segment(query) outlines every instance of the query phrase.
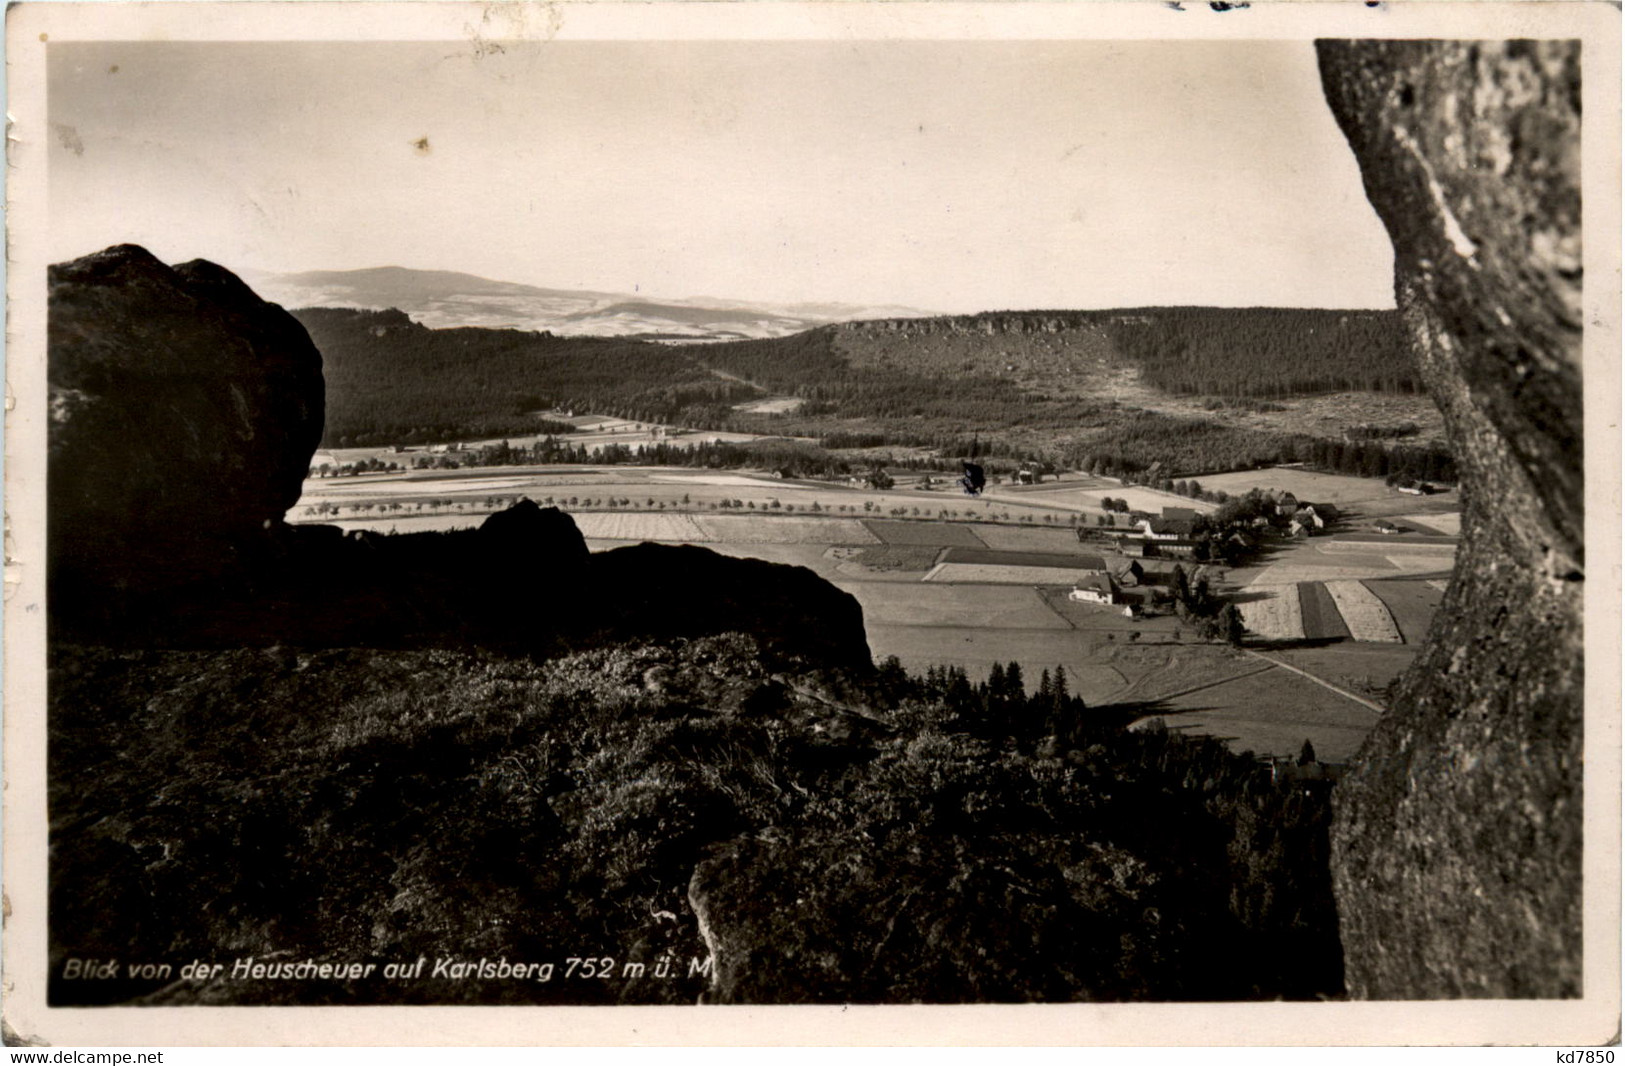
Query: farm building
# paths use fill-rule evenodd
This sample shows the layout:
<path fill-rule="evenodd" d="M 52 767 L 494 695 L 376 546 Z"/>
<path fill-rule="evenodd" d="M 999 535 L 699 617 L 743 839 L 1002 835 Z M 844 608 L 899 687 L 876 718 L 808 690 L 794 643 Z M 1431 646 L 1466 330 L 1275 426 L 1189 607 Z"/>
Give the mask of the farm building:
<path fill-rule="evenodd" d="M 1196 545 L 1195 541 L 1176 539 L 1156 539 L 1143 536 L 1120 538 L 1117 546 L 1118 552 L 1126 556 L 1148 558 L 1170 557 L 1175 558 L 1188 558 L 1195 554 Z"/>
<path fill-rule="evenodd" d="M 1161 517 L 1165 519 L 1185 521 L 1194 521 L 1198 516 L 1199 512 L 1193 508 L 1170 506 L 1164 506 L 1162 510 Z"/>
<path fill-rule="evenodd" d="M 1303 504 L 1304 509 L 1312 510 L 1329 524 L 1335 523 L 1342 516 L 1339 508 L 1332 503 Z"/>
<path fill-rule="evenodd" d="M 1187 519 L 1147 518 L 1140 523 L 1141 528 L 1147 538 L 1159 541 L 1172 541 L 1189 540 L 1194 529 L 1194 521 Z"/>
<path fill-rule="evenodd" d="M 1145 575 L 1144 567 L 1136 559 L 1126 557 L 1107 560 L 1110 576 L 1120 587 L 1135 587 L 1142 583 Z"/>
<path fill-rule="evenodd" d="M 1111 605 L 1121 602 L 1121 596 L 1117 585 L 1108 574 L 1094 574 L 1079 579 L 1068 598 L 1077 601 Z"/>

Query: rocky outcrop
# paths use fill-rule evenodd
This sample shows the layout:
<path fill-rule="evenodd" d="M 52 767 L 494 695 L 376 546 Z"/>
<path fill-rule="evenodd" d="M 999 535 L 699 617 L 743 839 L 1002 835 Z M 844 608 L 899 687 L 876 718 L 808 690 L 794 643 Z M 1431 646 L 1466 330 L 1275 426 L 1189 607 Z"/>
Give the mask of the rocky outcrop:
<path fill-rule="evenodd" d="M 1391 711 L 1368 741 L 1358 769 L 1339 789 L 1333 860 L 1350 995 L 1365 998 L 1574 996 L 1581 992 L 1583 471 L 1581 402 L 1580 49 L 1573 41 L 1321 41 L 1317 46 L 1327 99 L 1359 162 L 1367 194 L 1395 244 L 1397 301 L 1427 385 L 1442 409 L 1462 474 L 1465 515 L 1457 570 L 1425 649 L 1402 682 Z"/>
<path fill-rule="evenodd" d="M 851 594 L 841 591 L 809 569 L 744 558 L 729 558 L 700 547 L 647 544 L 617 549 L 593 557 L 590 578 L 594 592 L 586 616 L 624 639 L 664 638 L 736 631 L 752 634 L 765 651 L 808 656 L 833 664 L 866 670 L 871 666 L 861 606 Z"/>
<path fill-rule="evenodd" d="M 238 569 L 297 498 L 323 425 L 324 393 L 321 358 L 302 326 L 279 307 L 264 302 L 232 273 L 201 259 L 170 268 L 136 245 L 121 245 L 50 269 L 49 349 L 50 427 L 49 527 L 53 609 L 114 610 L 122 597 L 209 582 Z"/>
<path fill-rule="evenodd" d="M 324 388 L 320 355 L 299 322 L 222 268 L 202 261 L 167 267 L 141 248 L 125 245 L 50 268 L 50 623 L 56 639 L 123 646 L 217 648 L 275 645 L 404 648 L 472 644 L 524 653 L 557 653 L 643 637 L 682 638 L 733 632 L 753 633 L 770 655 L 867 672 L 871 665 L 857 601 L 805 569 L 649 544 L 593 557 L 569 515 L 524 499 L 471 530 L 393 535 L 283 524 L 282 515 L 298 498 L 323 427 Z M 379 312 L 375 330 L 419 329 L 397 312 Z"/>

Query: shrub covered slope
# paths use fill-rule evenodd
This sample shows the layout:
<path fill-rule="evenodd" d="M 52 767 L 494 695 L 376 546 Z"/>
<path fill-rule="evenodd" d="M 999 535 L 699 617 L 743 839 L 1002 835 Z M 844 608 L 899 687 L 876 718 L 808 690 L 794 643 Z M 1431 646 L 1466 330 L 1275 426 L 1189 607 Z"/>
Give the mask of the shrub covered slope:
<path fill-rule="evenodd" d="M 925 1002 L 1309 997 L 1340 992 L 1341 963 L 1326 879 L 1326 801 L 1270 782 L 1267 771 L 1215 743 L 1156 731 L 1122 732 L 1122 709 L 1092 709 L 1052 691 L 1028 697 L 1017 682 L 977 686 L 953 670 L 914 680 L 892 667 L 863 684 L 730 635 L 605 649 L 547 661 L 447 651 L 127 651 L 59 646 L 51 675 L 53 1002 L 426 1003 Z M 61 981 L 69 958 L 226 963 L 213 980 Z M 372 961 L 379 971 L 365 980 L 233 980 L 230 964 L 247 956 L 263 962 Z M 556 964 L 552 981 L 430 976 L 446 958 Z M 565 976 L 569 957 L 613 958 L 612 977 Z M 383 980 L 383 965 L 429 959 L 418 979 Z"/>

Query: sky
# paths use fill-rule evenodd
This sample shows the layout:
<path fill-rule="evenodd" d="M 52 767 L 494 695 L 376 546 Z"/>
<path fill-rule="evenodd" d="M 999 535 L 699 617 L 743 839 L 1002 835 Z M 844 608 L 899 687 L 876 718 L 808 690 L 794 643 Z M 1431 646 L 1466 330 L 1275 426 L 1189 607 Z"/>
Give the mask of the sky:
<path fill-rule="evenodd" d="M 1385 232 L 1364 197 L 1356 164 L 1323 99 L 1310 43 L 1242 41 L 562 41 L 475 49 L 467 42 L 53 42 L 48 49 L 49 166 L 52 262 L 130 241 L 171 262 L 202 257 L 243 273 L 400 266 L 459 271 L 547 287 L 775 302 L 830 301 L 954 312 L 1161 305 L 1392 307 L 1392 256 Z"/>

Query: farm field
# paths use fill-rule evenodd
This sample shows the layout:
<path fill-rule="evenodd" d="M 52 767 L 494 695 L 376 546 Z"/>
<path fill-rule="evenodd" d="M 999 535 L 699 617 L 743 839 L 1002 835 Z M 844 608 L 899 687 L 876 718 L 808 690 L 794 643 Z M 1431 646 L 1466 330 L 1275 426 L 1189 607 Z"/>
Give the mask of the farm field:
<path fill-rule="evenodd" d="M 1267 467 L 1261 469 L 1210 475 L 1199 479 L 1203 488 L 1212 491 L 1225 491 L 1232 495 L 1243 495 L 1255 487 L 1278 492 L 1290 492 L 1302 502 L 1330 502 L 1341 508 L 1351 507 L 1363 511 L 1360 505 L 1380 501 L 1415 499 L 1401 495 L 1378 479 L 1317 472 L 1296 467 Z"/>
<path fill-rule="evenodd" d="M 876 545 L 881 542 L 857 519 L 807 518 L 781 516 L 716 515 L 693 515 L 693 522 L 709 540 L 742 543 Z"/>
<path fill-rule="evenodd" d="M 716 538 L 700 527 L 695 517 L 682 514 L 654 514 L 599 512 L 591 512 L 571 515 L 584 538 L 638 541 L 673 542 L 677 543 L 710 541 Z"/>
<path fill-rule="evenodd" d="M 1407 644 L 1418 645 L 1424 640 L 1443 597 L 1442 583 L 1432 579 L 1393 579 L 1367 582 L 1365 586 L 1387 606 Z"/>
<path fill-rule="evenodd" d="M 1056 555 L 1075 555 L 1097 556 L 1101 550 L 1101 544 L 1080 542 L 1073 530 L 1009 525 L 981 524 L 971 527 L 977 538 L 990 549 L 1002 552 L 1029 552 Z"/>
<path fill-rule="evenodd" d="M 1002 565 L 987 563 L 963 563 L 945 562 L 934 567 L 922 580 L 932 582 L 1012 584 L 1034 586 L 1044 585 L 1071 587 L 1082 574 L 1080 569 L 1037 566 L 1024 564 Z"/>
<path fill-rule="evenodd" d="M 859 599 L 871 651 L 878 659 L 893 654 L 912 670 L 953 662 L 980 680 L 994 663 L 1021 662 L 1033 687 L 1041 670 L 1065 665 L 1072 690 L 1092 705 L 1166 702 L 1179 727 L 1231 737 L 1234 747 L 1294 756 L 1307 733 L 1325 759 L 1356 743 L 1376 713 L 1336 691 L 1275 667 L 1226 647 L 1198 643 L 1190 626 L 1171 616 L 1130 619 L 1114 607 L 1070 602 L 1065 596 L 1085 558 L 1101 556 L 1102 543 L 1081 543 L 1052 503 L 1083 490 L 1066 482 L 1010 490 L 999 500 L 974 500 L 951 493 L 868 489 L 723 471 L 659 468 L 570 466 L 433 472 L 310 481 L 301 507 L 321 503 L 338 511 L 297 518 L 353 528 L 408 531 L 470 527 L 518 496 L 564 506 L 596 552 L 644 541 L 699 544 L 725 554 L 807 567 Z M 1239 590 L 1244 619 L 1255 637 L 1285 641 L 1320 635 L 1345 638 L 1331 646 L 1271 652 L 1352 693 L 1376 695 L 1415 653 L 1414 645 L 1370 645 L 1351 642 L 1334 601 L 1322 588 L 1306 613 L 1298 581 L 1361 580 L 1390 611 L 1407 643 L 1427 623 L 1439 595 L 1427 582 L 1448 574 L 1455 548 L 1449 540 L 1346 540 L 1330 537 L 1279 545 L 1259 566 L 1228 572 L 1220 587 Z M 1191 501 L 1154 494 L 1156 509 Z M 1112 481 L 1095 494 L 1123 496 Z M 1380 647 L 1388 658 L 1373 659 L 1365 652 Z M 985 521 L 1008 512 L 1016 522 Z M 1163 561 L 1142 560 L 1149 571 Z"/>
<path fill-rule="evenodd" d="M 1160 717 L 1170 729 L 1199 733 L 1227 740 L 1234 751 L 1250 750 L 1257 754 L 1296 755 L 1307 738 L 1321 761 L 1343 763 L 1352 758 L 1381 715 L 1360 703 L 1340 697 L 1309 680 L 1274 666 L 1262 671 L 1165 701 L 1152 717 Z"/>
<path fill-rule="evenodd" d="M 905 522 L 901 521 L 867 520 L 862 523 L 875 537 L 887 544 L 951 547 L 982 548 L 986 546 L 970 526 L 958 524 Z"/>
<path fill-rule="evenodd" d="M 1237 603 L 1247 630 L 1252 634 L 1267 641 L 1291 641 L 1304 639 L 1303 619 L 1297 587 L 1288 585 L 1249 590 L 1249 598 L 1239 599 Z"/>
<path fill-rule="evenodd" d="M 1106 564 L 1101 552 L 1062 553 L 1015 551 L 998 551 L 990 549 L 949 547 L 943 557 L 943 563 L 976 564 L 993 564 L 1009 566 L 1044 567 L 1077 570 L 1085 569 L 1104 569 Z"/>
<path fill-rule="evenodd" d="M 1401 643 L 1400 631 L 1383 602 L 1358 581 L 1331 581 L 1324 584 L 1353 639 L 1360 642 Z"/>
<path fill-rule="evenodd" d="M 1030 587 L 986 587 L 920 583 L 884 583 L 854 582 L 846 587 L 863 605 L 866 626 L 893 626 L 942 627 L 955 629 L 1042 630 L 1072 631 L 1068 623 L 1049 609 Z"/>
<path fill-rule="evenodd" d="M 1305 640 L 1337 640 L 1350 638 L 1351 634 L 1334 600 L 1323 583 L 1316 581 L 1306 581 L 1298 585 Z"/>
<path fill-rule="evenodd" d="M 1269 657 L 1305 671 L 1326 682 L 1365 698 L 1383 703 L 1388 686 L 1413 662 L 1418 648 L 1408 645 L 1346 642 L 1316 647 L 1307 646 L 1270 650 Z"/>
<path fill-rule="evenodd" d="M 842 565 L 837 568 L 843 573 L 858 574 L 869 572 L 911 572 L 922 574 L 933 567 L 943 550 L 934 546 L 881 544 L 873 546 L 853 548 L 837 546 L 830 549 L 831 557 L 843 559 Z"/>
<path fill-rule="evenodd" d="M 1397 543 L 1391 538 L 1369 538 L 1338 535 L 1291 542 L 1271 549 L 1263 564 L 1232 570 L 1229 578 L 1233 584 L 1254 587 L 1285 585 L 1311 581 L 1376 579 L 1426 573 L 1430 576 L 1453 568 L 1456 549 L 1454 541 Z"/>
<path fill-rule="evenodd" d="M 879 491 L 831 483 L 791 481 L 763 475 L 666 467 L 642 468 L 616 465 L 607 467 L 575 466 L 506 467 L 464 471 L 424 471 L 306 480 L 301 498 L 289 512 L 289 521 L 361 520 L 369 527 L 387 531 L 392 516 L 438 509 L 445 514 L 457 507 L 478 518 L 521 497 L 576 513 L 604 510 L 610 498 L 626 510 L 682 511 L 753 510 L 777 515 L 802 512 L 898 519 L 1003 519 L 1043 528 L 1048 523 L 1065 533 L 1071 516 L 1046 508 L 1034 508 L 938 492 Z M 953 534 L 963 546 L 983 546 L 971 533 Z M 919 525 L 917 521 L 900 521 L 897 525 Z"/>
<path fill-rule="evenodd" d="M 1461 516 L 1459 512 L 1396 515 L 1391 519 L 1397 523 L 1403 522 L 1414 525 L 1420 530 L 1455 537 L 1460 536 L 1461 526 Z"/>
<path fill-rule="evenodd" d="M 1211 511 L 1217 505 L 1139 486 L 1122 485 L 1115 480 L 1090 478 L 1082 481 L 1059 480 L 1035 486 L 999 486 L 988 488 L 985 498 L 1014 503 L 1042 504 L 1051 507 L 1087 513 L 1102 513 L 1101 500 L 1106 497 L 1126 500 L 1130 509 L 1159 515 L 1164 507 L 1185 507 L 1204 513 Z M 1199 479 L 1205 489 L 1209 487 L 1206 479 Z"/>

